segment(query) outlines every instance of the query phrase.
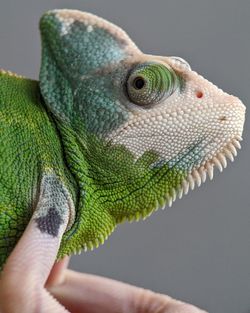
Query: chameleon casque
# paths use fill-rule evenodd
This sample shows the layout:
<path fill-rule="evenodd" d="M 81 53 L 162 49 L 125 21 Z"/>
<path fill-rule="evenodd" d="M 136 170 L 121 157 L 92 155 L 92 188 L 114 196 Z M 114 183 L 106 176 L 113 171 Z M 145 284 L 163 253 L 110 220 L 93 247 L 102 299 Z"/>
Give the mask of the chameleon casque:
<path fill-rule="evenodd" d="M 214 165 L 221 170 L 227 165 L 226 158 L 233 159 L 240 144 L 245 116 L 245 107 L 239 99 L 222 91 L 192 70 L 187 62 L 177 57 L 166 57 L 143 54 L 122 29 L 92 14 L 72 10 L 53 10 L 44 14 L 41 19 L 42 57 L 39 81 L 35 81 L 1 70 L 0 76 L 0 269 L 20 237 L 36 209 L 40 206 L 40 211 L 35 216 L 37 228 L 55 237 L 67 211 L 68 224 L 59 249 L 58 258 L 87 249 L 92 249 L 105 241 L 117 224 L 127 220 L 137 220 L 148 216 L 159 208 L 169 205 L 191 189 L 205 181 L 207 173 L 212 180 Z"/>

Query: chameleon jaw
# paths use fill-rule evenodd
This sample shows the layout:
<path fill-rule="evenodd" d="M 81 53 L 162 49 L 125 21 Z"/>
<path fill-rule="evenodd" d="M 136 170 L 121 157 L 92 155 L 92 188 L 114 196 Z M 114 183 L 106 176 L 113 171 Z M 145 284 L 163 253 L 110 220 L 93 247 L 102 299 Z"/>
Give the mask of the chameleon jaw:
<path fill-rule="evenodd" d="M 167 206 L 171 207 L 173 202 L 175 201 L 177 197 L 180 199 L 189 192 L 190 188 L 192 191 L 196 185 L 199 186 L 206 181 L 208 176 L 212 181 L 214 172 L 214 169 L 216 166 L 221 173 L 227 166 L 227 159 L 229 159 L 232 163 L 237 155 L 237 149 L 241 149 L 240 141 L 242 141 L 242 136 L 236 136 L 230 140 L 211 158 L 204 162 L 200 166 L 196 167 L 189 173 L 188 173 L 187 177 L 183 179 L 181 186 L 179 187 L 177 191 L 174 188 L 172 191 L 172 196 L 167 198 L 167 204 L 161 208 L 163 209 Z"/>

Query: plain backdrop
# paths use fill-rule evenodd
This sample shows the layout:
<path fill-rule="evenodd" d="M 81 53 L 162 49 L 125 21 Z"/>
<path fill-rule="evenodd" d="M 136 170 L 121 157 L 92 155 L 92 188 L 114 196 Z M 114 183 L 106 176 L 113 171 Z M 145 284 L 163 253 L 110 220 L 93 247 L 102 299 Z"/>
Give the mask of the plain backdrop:
<path fill-rule="evenodd" d="M 249 195 L 250 161 L 250 128 L 246 120 L 242 149 L 234 164 L 229 164 L 228 169 L 219 176 L 216 171 L 214 182 L 208 182 L 175 203 L 172 208 L 154 214 L 146 221 L 120 225 L 105 244 L 96 250 L 72 258 L 70 266 L 73 269 L 114 278 L 176 297 L 204 308 L 214 313 L 250 313 L 250 199 Z M 226 91 L 240 97 L 247 107 L 250 100 L 250 0 L 244 0 L 140 0 L 91 0 L 87 1 L 73 0 L 69 1 L 61 0 L 0 0 L 0 67 L 34 78 L 38 77 L 40 58 L 40 41 L 38 27 L 39 18 L 44 11 L 55 8 L 73 8 L 91 12 L 101 16 L 117 24 L 126 30 L 132 38 L 144 52 L 162 55 L 177 55 L 187 59 L 194 69 Z"/>

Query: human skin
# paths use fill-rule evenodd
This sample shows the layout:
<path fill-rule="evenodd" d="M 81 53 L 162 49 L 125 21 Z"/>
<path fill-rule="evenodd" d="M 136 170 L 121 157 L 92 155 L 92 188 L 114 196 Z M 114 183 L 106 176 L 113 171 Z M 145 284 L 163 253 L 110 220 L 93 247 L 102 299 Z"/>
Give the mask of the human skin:
<path fill-rule="evenodd" d="M 205 312 L 191 305 L 176 300 L 166 295 L 160 294 L 113 280 L 97 276 L 80 273 L 67 269 L 69 258 L 67 257 L 54 264 L 58 250 L 61 237 L 63 233 L 63 229 L 61 229 L 57 245 L 55 245 L 55 238 L 44 233 L 41 233 L 37 227 L 34 219 L 32 219 L 29 224 L 19 242 L 8 259 L 2 272 L 0 278 L 0 313 L 14 313 L 18 312 L 41 313 L 49 312 L 58 313 L 63 313 L 67 312 L 76 313 L 100 313 L 98 312 L 121 313 L 145 313 L 149 312 L 160 313 L 205 313 Z"/>

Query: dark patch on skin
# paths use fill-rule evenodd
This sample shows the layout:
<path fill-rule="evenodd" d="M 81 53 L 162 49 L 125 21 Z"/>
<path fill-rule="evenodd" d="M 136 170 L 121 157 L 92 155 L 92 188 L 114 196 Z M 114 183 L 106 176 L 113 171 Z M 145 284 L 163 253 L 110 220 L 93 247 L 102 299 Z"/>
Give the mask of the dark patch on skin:
<path fill-rule="evenodd" d="M 226 116 L 221 116 L 219 119 L 219 121 L 223 122 L 227 120 Z"/>
<path fill-rule="evenodd" d="M 61 224 L 63 224 L 63 220 L 58 212 L 55 208 L 51 207 L 51 209 L 50 207 L 46 216 L 39 217 L 35 219 L 36 222 L 39 229 L 42 233 L 46 233 L 54 237 L 57 237 L 58 235 L 59 229 Z"/>

